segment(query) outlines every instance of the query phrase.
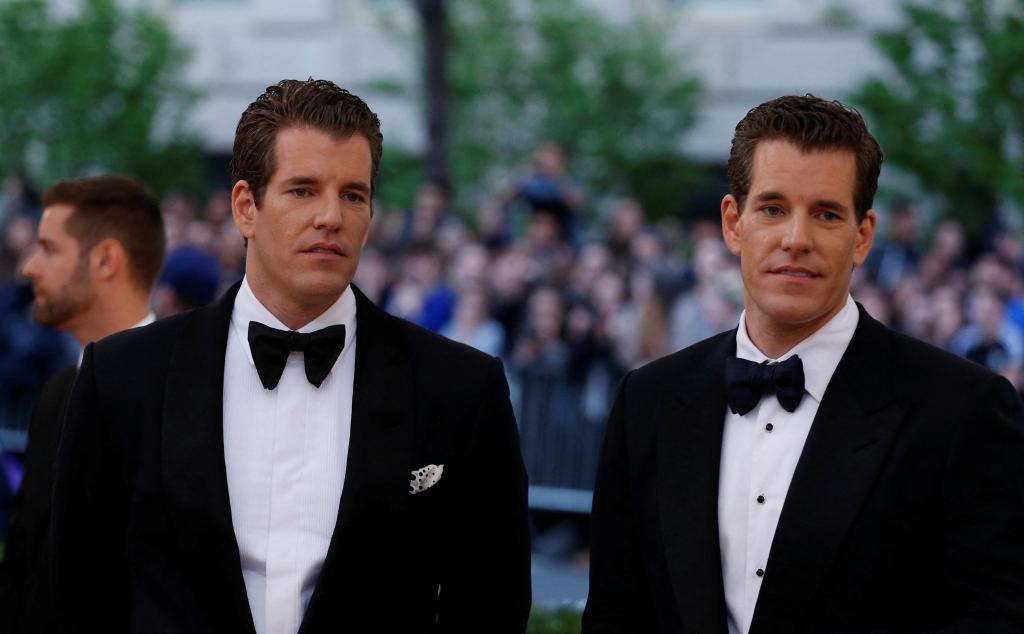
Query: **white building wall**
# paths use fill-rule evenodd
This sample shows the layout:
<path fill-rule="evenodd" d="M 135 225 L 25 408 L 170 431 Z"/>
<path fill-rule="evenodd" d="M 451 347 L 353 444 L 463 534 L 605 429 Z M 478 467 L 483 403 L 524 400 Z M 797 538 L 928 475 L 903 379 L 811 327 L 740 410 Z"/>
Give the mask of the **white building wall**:
<path fill-rule="evenodd" d="M 408 26 L 416 19 L 405 0 L 131 0 L 164 11 L 176 31 L 195 51 L 186 76 L 208 96 L 195 111 L 194 120 L 210 152 L 229 153 L 235 125 L 244 107 L 267 86 L 282 78 L 321 77 L 331 79 L 363 96 L 380 115 L 386 139 L 416 150 L 424 143 L 419 107 L 414 97 L 397 96 L 374 88 L 375 80 L 403 79 L 413 86 L 421 64 L 413 44 L 406 43 L 388 21 Z M 698 123 L 682 143 L 692 156 L 711 162 L 724 162 L 735 123 L 755 104 L 782 94 L 811 92 L 828 98 L 842 98 L 869 73 L 882 70 L 882 63 L 872 44 L 872 33 L 898 20 L 896 0 L 589 0 L 614 19 L 625 20 L 639 14 L 651 14 L 672 24 L 673 42 L 681 62 L 704 78 L 703 109 Z M 826 15 L 831 17 L 843 25 L 827 24 Z"/>

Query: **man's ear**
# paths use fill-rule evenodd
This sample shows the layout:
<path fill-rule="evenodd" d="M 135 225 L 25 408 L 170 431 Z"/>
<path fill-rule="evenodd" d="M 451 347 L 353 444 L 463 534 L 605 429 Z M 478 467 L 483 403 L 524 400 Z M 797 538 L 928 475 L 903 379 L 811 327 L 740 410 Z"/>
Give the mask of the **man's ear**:
<path fill-rule="evenodd" d="M 741 255 L 741 237 L 740 208 L 738 201 L 732 194 L 728 194 L 722 199 L 721 206 L 721 216 L 723 237 L 726 245 L 732 254 L 738 257 Z"/>
<path fill-rule="evenodd" d="M 873 237 L 876 229 L 877 217 L 874 211 L 869 209 L 858 225 L 858 233 L 855 246 L 854 257 L 854 266 L 860 266 L 865 260 L 869 253 L 873 243 Z"/>
<path fill-rule="evenodd" d="M 90 272 L 93 280 L 100 281 L 110 281 L 127 268 L 127 256 L 121 242 L 113 238 L 106 238 L 93 247 L 89 254 Z"/>
<path fill-rule="evenodd" d="M 253 238 L 255 231 L 255 223 L 258 210 L 255 202 L 254 193 L 246 180 L 239 180 L 234 185 L 231 192 L 231 202 L 232 216 L 235 226 L 247 241 Z"/>

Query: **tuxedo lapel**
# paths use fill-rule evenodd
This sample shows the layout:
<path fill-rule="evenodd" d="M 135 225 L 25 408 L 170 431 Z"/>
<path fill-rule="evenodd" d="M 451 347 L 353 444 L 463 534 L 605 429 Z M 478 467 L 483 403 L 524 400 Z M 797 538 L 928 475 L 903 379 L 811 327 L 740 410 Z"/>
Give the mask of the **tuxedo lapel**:
<path fill-rule="evenodd" d="M 162 466 L 169 517 L 182 550 L 195 563 L 198 596 L 218 597 L 207 604 L 219 611 L 214 620 L 219 623 L 231 624 L 233 631 L 255 632 L 241 572 L 240 558 L 232 524 L 224 454 L 223 431 L 223 386 L 226 346 L 234 299 L 240 284 L 236 284 L 216 303 L 196 311 L 190 316 L 171 354 L 164 397 L 161 445 Z"/>
<path fill-rule="evenodd" d="M 378 308 L 354 285 L 357 305 L 356 355 L 349 448 L 345 479 L 337 521 L 320 576 L 300 628 L 300 634 L 323 631 L 337 622 L 337 615 L 345 610 L 341 588 L 352 581 L 353 568 L 347 565 L 354 555 L 365 556 L 358 549 L 373 546 L 365 543 L 353 543 L 354 522 L 360 522 L 359 536 L 364 536 L 377 517 L 386 522 L 396 516 L 409 497 L 414 430 L 413 419 L 413 386 L 408 351 L 400 340 L 401 331 L 393 325 L 393 319 Z"/>
<path fill-rule="evenodd" d="M 891 333 L 860 308 L 860 319 L 857 329 L 826 390 L 803 449 L 786 498 L 772 545 L 750 632 L 754 634 L 778 631 L 784 624 L 798 622 L 836 557 L 844 537 L 877 475 L 905 412 L 906 405 L 895 402 L 890 363 Z"/>
<path fill-rule="evenodd" d="M 658 423 L 657 466 L 657 492 L 662 536 L 676 600 L 686 632 L 726 632 L 726 614 L 719 540 L 718 511 L 719 471 L 726 402 L 724 375 L 725 359 L 735 354 L 735 330 L 720 336 L 707 360 L 688 369 L 692 380 L 684 385 L 685 377 L 669 377 L 682 385 L 663 397 Z"/>

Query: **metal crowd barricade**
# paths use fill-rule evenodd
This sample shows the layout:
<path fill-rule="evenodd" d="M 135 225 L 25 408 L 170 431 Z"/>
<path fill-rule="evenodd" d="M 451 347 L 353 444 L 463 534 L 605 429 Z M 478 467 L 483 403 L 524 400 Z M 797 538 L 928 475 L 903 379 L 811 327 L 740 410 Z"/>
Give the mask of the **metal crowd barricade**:
<path fill-rule="evenodd" d="M 0 451 L 12 453 L 24 453 L 27 439 L 27 429 L 34 400 L 34 395 L 27 395 L 22 398 L 0 401 Z"/>
<path fill-rule="evenodd" d="M 529 505 L 532 510 L 590 513 L 593 489 L 609 403 L 608 374 L 603 367 L 593 367 L 584 381 L 573 380 L 563 372 L 525 371 L 510 377 L 513 393 L 513 403 L 519 424 L 522 451 L 529 478 Z"/>

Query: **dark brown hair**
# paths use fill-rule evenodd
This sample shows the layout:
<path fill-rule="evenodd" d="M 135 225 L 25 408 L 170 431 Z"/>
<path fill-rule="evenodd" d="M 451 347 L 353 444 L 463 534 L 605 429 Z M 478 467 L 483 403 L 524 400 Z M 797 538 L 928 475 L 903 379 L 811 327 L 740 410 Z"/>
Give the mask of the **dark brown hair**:
<path fill-rule="evenodd" d="M 62 204 L 70 206 L 73 211 L 65 221 L 64 230 L 79 243 L 81 256 L 85 257 L 102 240 L 112 238 L 121 243 L 127 255 L 130 277 L 138 289 L 148 292 L 152 287 L 162 267 L 166 246 L 163 221 L 157 201 L 141 183 L 129 177 L 118 175 L 106 175 L 95 177 L 57 181 L 43 193 L 42 202 L 44 207 Z"/>
<path fill-rule="evenodd" d="M 853 108 L 838 101 L 828 101 L 809 94 L 804 96 L 783 96 L 764 103 L 750 110 L 736 126 L 727 167 L 730 189 L 741 210 L 749 193 L 754 152 L 759 142 L 778 139 L 786 140 L 796 145 L 802 152 L 837 150 L 848 150 L 854 154 L 856 162 L 856 177 L 854 203 L 857 221 L 861 221 L 872 207 L 883 157 L 880 146 L 869 132 L 861 115 Z"/>
<path fill-rule="evenodd" d="M 283 80 L 269 88 L 243 111 L 236 129 L 231 165 L 232 183 L 245 180 L 253 194 L 256 205 L 260 205 L 267 186 L 276 168 L 274 145 L 278 131 L 288 127 L 311 127 L 326 132 L 339 139 L 356 134 L 364 136 L 369 143 L 372 161 L 371 190 L 374 186 L 379 168 L 383 142 L 379 119 L 359 97 L 329 81 L 309 79 L 305 81 Z"/>

